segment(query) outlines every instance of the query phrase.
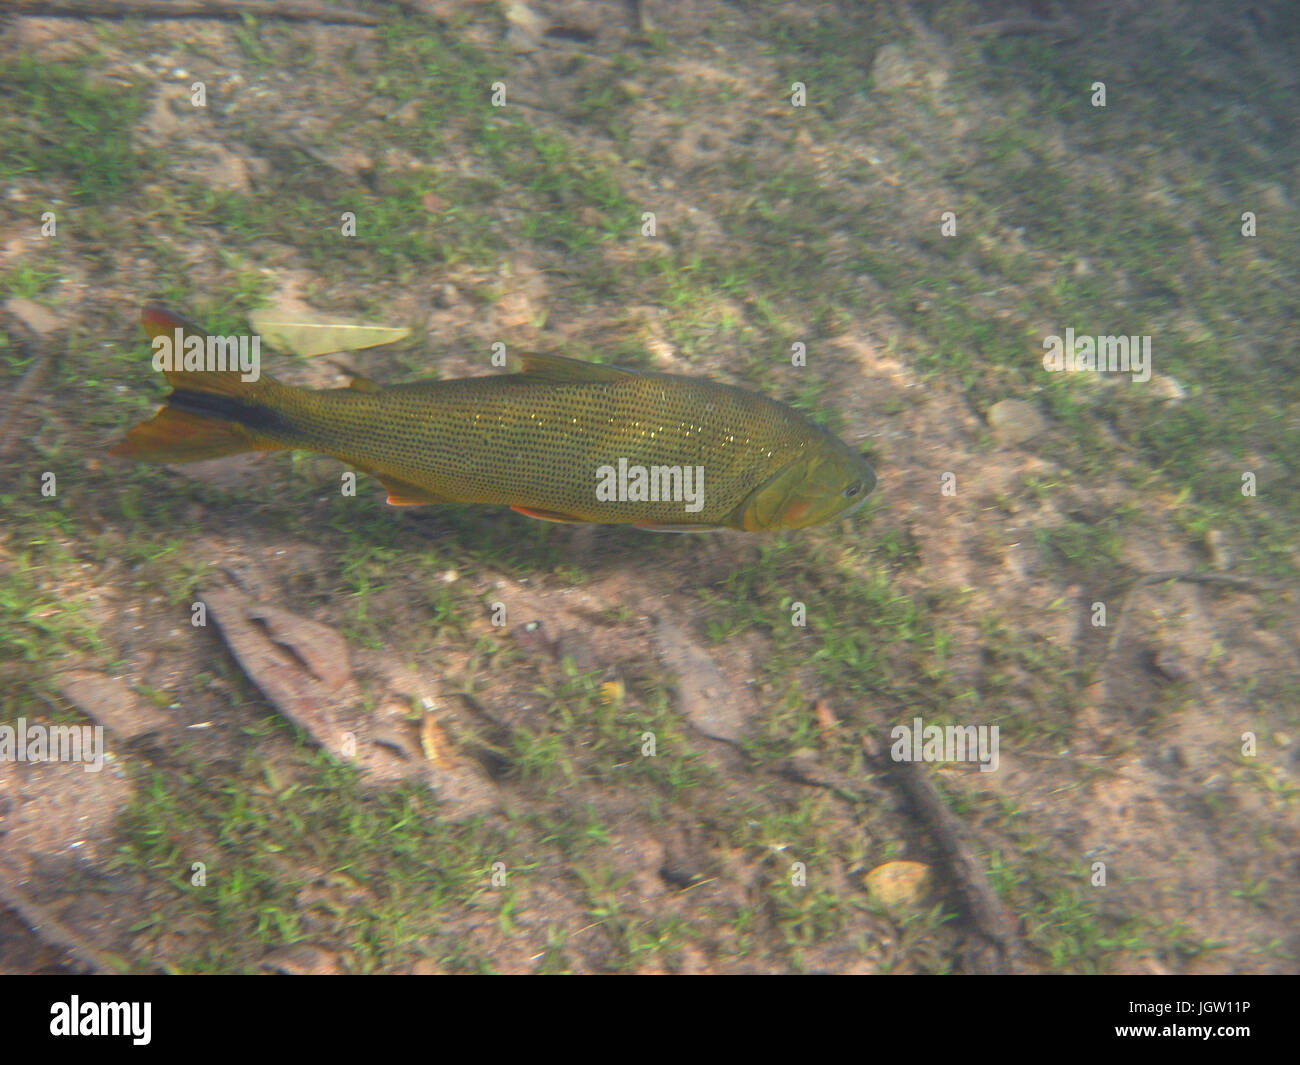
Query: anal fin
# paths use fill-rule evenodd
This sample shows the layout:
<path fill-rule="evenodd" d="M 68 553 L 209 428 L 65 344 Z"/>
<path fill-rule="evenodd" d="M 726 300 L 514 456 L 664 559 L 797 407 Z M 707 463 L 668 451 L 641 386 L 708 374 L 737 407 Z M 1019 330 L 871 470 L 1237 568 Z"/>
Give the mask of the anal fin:
<path fill-rule="evenodd" d="M 655 532 L 688 533 L 713 532 L 722 530 L 727 527 L 722 526 L 658 523 L 635 523 L 635 527 L 643 530 Z"/>

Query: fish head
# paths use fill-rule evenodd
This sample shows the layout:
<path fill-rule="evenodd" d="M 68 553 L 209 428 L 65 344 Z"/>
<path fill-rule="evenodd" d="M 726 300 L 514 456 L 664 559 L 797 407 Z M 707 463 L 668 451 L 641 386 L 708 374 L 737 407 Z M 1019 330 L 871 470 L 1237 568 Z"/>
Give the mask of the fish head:
<path fill-rule="evenodd" d="M 739 509 L 738 527 L 750 531 L 805 528 L 849 515 L 861 506 L 876 484 L 876 473 L 868 462 L 837 439 L 829 436 L 804 450 L 801 455 L 778 471 L 752 492 Z"/>

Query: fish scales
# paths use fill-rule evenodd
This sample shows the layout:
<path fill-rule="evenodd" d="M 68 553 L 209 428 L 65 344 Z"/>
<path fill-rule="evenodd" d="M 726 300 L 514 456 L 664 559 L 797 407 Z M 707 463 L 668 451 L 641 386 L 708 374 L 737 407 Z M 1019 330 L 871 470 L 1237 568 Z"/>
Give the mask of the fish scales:
<path fill-rule="evenodd" d="M 762 396 L 721 384 L 668 375 L 629 376 L 624 382 L 567 383 L 533 382 L 528 374 L 388 386 L 375 393 L 349 389 L 303 394 L 303 417 L 294 420 L 302 448 L 332 455 L 382 477 L 387 474 L 453 501 L 513 505 L 561 512 L 592 521 L 681 522 L 685 517 L 682 501 L 596 501 L 597 468 L 619 464 L 703 468 L 703 507 L 692 519 L 707 524 L 722 523 L 764 477 L 795 458 L 811 440 L 794 412 Z"/>

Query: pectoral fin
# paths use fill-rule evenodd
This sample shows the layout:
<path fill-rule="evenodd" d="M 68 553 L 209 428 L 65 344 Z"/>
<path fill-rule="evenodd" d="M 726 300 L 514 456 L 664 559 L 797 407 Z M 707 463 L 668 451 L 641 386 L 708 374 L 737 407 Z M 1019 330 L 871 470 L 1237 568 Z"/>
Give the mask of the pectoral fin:
<path fill-rule="evenodd" d="M 394 506 L 409 506 L 445 503 L 453 501 L 440 496 L 428 489 L 390 476 L 376 475 L 389 493 L 387 503 Z"/>
<path fill-rule="evenodd" d="M 587 519 L 577 517 L 556 512 L 518 506 L 512 506 L 511 509 L 521 514 L 540 520 L 561 523 L 586 523 Z"/>

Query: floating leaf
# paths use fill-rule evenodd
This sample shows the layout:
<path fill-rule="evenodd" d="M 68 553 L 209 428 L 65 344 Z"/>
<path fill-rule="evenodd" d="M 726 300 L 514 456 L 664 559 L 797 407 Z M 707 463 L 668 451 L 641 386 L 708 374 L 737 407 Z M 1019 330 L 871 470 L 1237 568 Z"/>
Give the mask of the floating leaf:
<path fill-rule="evenodd" d="M 400 341 L 410 335 L 410 329 L 363 323 L 310 311 L 305 312 L 281 309 L 266 309 L 250 313 L 250 326 L 271 345 L 307 357 L 366 348 Z"/>

